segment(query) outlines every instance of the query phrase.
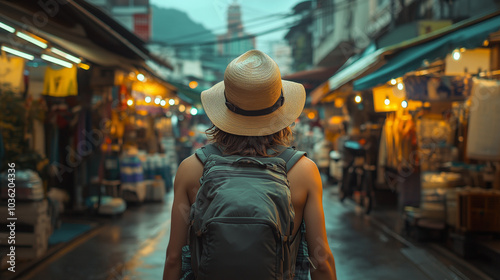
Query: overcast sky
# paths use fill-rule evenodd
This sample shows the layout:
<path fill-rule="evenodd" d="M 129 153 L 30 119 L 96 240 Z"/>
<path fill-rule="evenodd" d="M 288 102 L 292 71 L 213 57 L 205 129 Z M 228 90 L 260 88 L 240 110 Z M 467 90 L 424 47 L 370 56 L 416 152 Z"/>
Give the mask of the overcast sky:
<path fill-rule="evenodd" d="M 203 24 L 208 29 L 213 30 L 215 34 L 220 34 L 224 33 L 227 22 L 227 7 L 235 0 L 151 0 L 151 3 L 161 7 L 178 9 L 187 13 L 193 21 Z M 268 19 L 254 20 L 257 18 L 261 18 L 278 13 L 289 13 L 295 5 L 304 0 L 238 0 L 237 2 L 241 5 L 242 15 L 246 31 L 252 33 L 256 33 L 275 28 L 285 25 L 287 21 L 290 22 L 290 19 L 285 20 L 270 16 Z M 287 31 L 285 30 L 257 37 L 257 48 L 266 52 L 269 51 L 268 46 L 270 41 L 283 38 Z"/>

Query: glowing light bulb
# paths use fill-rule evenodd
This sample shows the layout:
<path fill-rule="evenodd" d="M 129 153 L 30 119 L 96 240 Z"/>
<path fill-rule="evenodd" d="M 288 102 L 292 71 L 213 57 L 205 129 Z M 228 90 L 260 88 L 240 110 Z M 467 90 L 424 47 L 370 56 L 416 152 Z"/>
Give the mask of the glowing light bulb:
<path fill-rule="evenodd" d="M 360 103 L 362 100 L 361 96 L 357 95 L 356 94 L 355 101 L 356 103 Z"/>
<path fill-rule="evenodd" d="M 384 99 L 384 103 L 387 107 L 390 103 L 390 99 L 386 97 L 385 101 Z"/>
<path fill-rule="evenodd" d="M 403 83 L 398 83 L 397 86 L 398 90 L 403 90 L 404 88 L 404 87 Z"/>
<path fill-rule="evenodd" d="M 132 99 L 128 99 L 130 100 L 127 100 L 127 104 L 128 106 L 132 106 L 134 103 Z"/>
<path fill-rule="evenodd" d="M 404 99 L 401 103 L 402 108 L 407 108 L 408 106 L 408 102 L 405 100 Z"/>
<path fill-rule="evenodd" d="M 193 107 L 190 111 L 191 115 L 193 115 L 193 116 L 198 114 L 198 112 L 197 108 L 195 108 Z"/>
<path fill-rule="evenodd" d="M 145 76 L 144 75 L 140 73 L 140 74 L 137 75 L 137 79 L 142 82 L 143 81 L 145 80 Z"/>
<path fill-rule="evenodd" d="M 154 102 L 156 103 L 154 104 L 158 104 L 156 105 L 160 104 L 161 100 L 159 97 L 156 97 Z"/>
<path fill-rule="evenodd" d="M 391 85 L 396 85 L 397 81 L 396 79 L 391 79 L 390 81 Z"/>
<path fill-rule="evenodd" d="M 189 83 L 189 87 L 192 89 L 194 89 L 198 86 L 198 82 L 196 81 L 192 81 Z"/>
<path fill-rule="evenodd" d="M 165 106 L 166 105 L 166 101 L 165 100 L 161 100 L 160 104 L 161 106 Z"/>
<path fill-rule="evenodd" d="M 454 60 L 459 60 L 461 56 L 461 55 L 459 50 L 454 50 L 456 51 L 453 51 L 452 55 Z"/>
<path fill-rule="evenodd" d="M 152 99 L 150 96 L 146 96 L 145 98 L 145 102 L 148 103 L 149 103 L 153 100 Z"/>
<path fill-rule="evenodd" d="M 175 104 L 175 100 L 174 99 L 170 99 L 168 103 L 170 104 L 168 105 L 174 105 Z"/>

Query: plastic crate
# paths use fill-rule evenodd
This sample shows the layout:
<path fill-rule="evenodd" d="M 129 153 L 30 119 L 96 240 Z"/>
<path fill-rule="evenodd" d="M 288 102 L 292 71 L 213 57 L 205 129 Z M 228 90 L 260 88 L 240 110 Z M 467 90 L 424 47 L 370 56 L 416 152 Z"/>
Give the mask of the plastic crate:
<path fill-rule="evenodd" d="M 463 231 L 474 232 L 500 232 L 500 192 L 496 191 L 481 191 L 479 192 L 459 192 L 457 201 L 459 212 L 458 210 L 457 228 Z"/>

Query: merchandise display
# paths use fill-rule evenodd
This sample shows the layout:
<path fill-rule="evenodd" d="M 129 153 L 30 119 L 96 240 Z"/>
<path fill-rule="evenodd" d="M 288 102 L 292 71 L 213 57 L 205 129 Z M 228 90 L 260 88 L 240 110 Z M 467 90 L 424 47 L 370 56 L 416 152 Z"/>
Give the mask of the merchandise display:
<path fill-rule="evenodd" d="M 38 201 L 44 199 L 44 192 L 41 178 L 39 176 L 37 173 L 31 170 L 16 170 L 15 179 L 15 196 L 17 200 L 26 201 Z M 9 198 L 8 193 L 8 172 L 0 173 L 0 180 L 1 198 L 5 200 Z"/>
<path fill-rule="evenodd" d="M 145 198 L 146 192 L 146 185 L 144 181 L 144 175 L 143 166 L 139 156 L 135 154 L 135 152 L 128 151 L 126 154 L 122 155 L 120 159 L 120 163 L 121 191 L 122 195 L 126 201 L 130 201 L 143 202 Z"/>
<path fill-rule="evenodd" d="M 487 160 L 500 161 L 500 133 L 497 126 L 500 122 L 500 97 L 500 82 L 492 80 L 474 79 L 470 107 L 470 117 L 468 131 L 467 147 L 466 151 L 469 158 Z"/>
<path fill-rule="evenodd" d="M 73 67 L 69 68 L 64 67 L 56 70 L 50 67 L 46 68 L 43 91 L 42 94 L 57 97 L 73 96 L 78 94 L 77 75 L 77 69 L 74 65 Z"/>
<path fill-rule="evenodd" d="M 0 51 L 0 87 L 12 90 L 14 92 L 19 93 L 23 93 L 25 90 L 24 72 L 25 66 L 25 59 L 18 57 L 11 57 L 6 55 Z"/>
<path fill-rule="evenodd" d="M 16 222 L 16 259 L 22 261 L 27 261 L 35 259 L 45 254 L 48 248 L 48 241 L 53 229 L 52 229 L 47 200 L 45 199 L 39 201 L 16 203 L 16 215 L 24 218 Z M 9 211 L 6 204 L 0 206 L 0 217 L 3 221 L 7 221 Z M 9 234 L 7 224 L 2 224 L 0 231 L 0 239 L 6 240 Z M 4 258 L 1 263 L 5 263 Z"/>

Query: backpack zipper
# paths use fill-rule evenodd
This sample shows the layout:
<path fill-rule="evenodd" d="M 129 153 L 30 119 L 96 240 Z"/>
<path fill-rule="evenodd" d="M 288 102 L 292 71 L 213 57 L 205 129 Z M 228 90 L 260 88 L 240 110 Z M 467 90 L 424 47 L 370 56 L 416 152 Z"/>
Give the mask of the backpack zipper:
<path fill-rule="evenodd" d="M 222 178 L 227 177 L 229 178 L 236 175 L 237 176 L 253 178 L 255 178 L 255 174 L 256 175 L 262 176 L 262 173 L 252 172 L 237 172 L 219 169 L 220 170 L 214 170 L 212 169 L 203 176 L 204 180 L 209 175 L 218 175 L 218 178 Z M 271 180 L 278 183 L 283 184 L 288 186 L 289 185 L 289 181 L 287 180 L 285 181 L 281 179 L 277 178 L 273 176 L 268 176 L 266 177 L 256 177 L 259 178 L 263 178 Z"/>
<path fill-rule="evenodd" d="M 281 235 L 280 231 L 275 223 L 265 219 L 250 217 L 215 217 L 208 220 L 207 221 L 202 233 L 206 233 L 208 225 L 215 222 L 223 223 L 238 224 L 262 224 L 270 226 L 278 237 L 278 239 Z"/>
<path fill-rule="evenodd" d="M 216 169 L 223 168 L 219 166 L 221 165 L 227 166 L 231 166 L 233 165 L 232 161 L 231 163 L 227 162 L 218 162 L 217 165 L 209 167 L 207 174 L 211 173 L 214 169 Z M 266 169 L 284 176 L 287 176 L 286 169 L 282 170 L 279 170 L 275 164 L 270 164 L 274 167 L 270 168 L 264 168 Z M 252 169 L 257 168 L 259 167 L 246 167 Z M 226 170 L 227 172 L 227 169 Z"/>

